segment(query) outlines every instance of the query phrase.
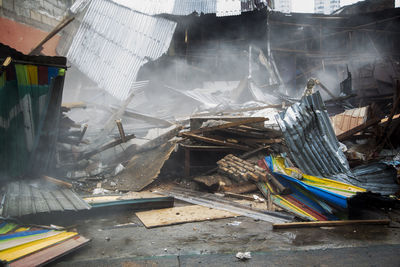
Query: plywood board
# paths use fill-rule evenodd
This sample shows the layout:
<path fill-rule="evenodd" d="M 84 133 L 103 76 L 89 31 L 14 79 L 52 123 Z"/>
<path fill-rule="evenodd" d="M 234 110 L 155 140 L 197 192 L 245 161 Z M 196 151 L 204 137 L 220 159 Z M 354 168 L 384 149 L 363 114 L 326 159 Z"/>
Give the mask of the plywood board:
<path fill-rule="evenodd" d="M 163 209 L 140 212 L 137 212 L 136 214 L 143 224 L 148 228 L 178 224 L 190 222 L 202 221 L 218 219 L 240 216 L 240 215 L 222 210 L 214 209 L 198 205 L 189 205 L 191 206 L 178 207 Z"/>

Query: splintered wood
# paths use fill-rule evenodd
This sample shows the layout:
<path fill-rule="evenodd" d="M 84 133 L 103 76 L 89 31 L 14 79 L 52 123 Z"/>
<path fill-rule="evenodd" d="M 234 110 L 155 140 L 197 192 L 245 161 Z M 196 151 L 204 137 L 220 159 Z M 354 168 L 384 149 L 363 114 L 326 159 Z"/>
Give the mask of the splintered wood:
<path fill-rule="evenodd" d="M 247 181 L 253 181 L 257 182 L 262 181 L 266 181 L 266 171 L 260 167 L 249 162 L 245 160 L 239 158 L 231 154 L 230 154 L 217 162 L 218 166 L 218 171 L 222 174 L 226 175 L 230 178 L 239 183 Z"/>
<path fill-rule="evenodd" d="M 241 215 L 230 212 L 216 209 L 214 209 L 198 205 L 189 205 L 191 206 L 169 208 L 165 209 L 154 210 L 141 212 L 136 213 L 137 216 L 147 228 L 151 228 L 160 226 L 164 226 L 178 224 L 190 222 L 202 221 L 240 216 Z"/>

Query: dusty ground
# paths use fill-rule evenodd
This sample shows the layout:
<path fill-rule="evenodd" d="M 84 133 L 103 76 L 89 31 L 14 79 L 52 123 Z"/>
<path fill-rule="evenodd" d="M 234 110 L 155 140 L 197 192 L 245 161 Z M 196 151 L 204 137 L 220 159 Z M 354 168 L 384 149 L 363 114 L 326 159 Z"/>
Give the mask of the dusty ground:
<path fill-rule="evenodd" d="M 76 224 L 79 232 L 84 236 L 93 239 L 89 245 L 53 263 L 53 266 L 194 266 L 224 266 L 242 264 L 233 256 L 239 251 L 251 251 L 254 257 L 245 263 L 252 266 L 328 266 L 340 264 L 347 266 L 400 266 L 400 228 L 388 226 L 363 226 L 331 227 L 308 229 L 272 230 L 270 223 L 242 217 L 184 224 L 150 229 L 146 229 L 135 215 L 134 210 L 120 209 L 106 209 L 88 213 L 83 216 L 70 216 L 66 218 L 57 218 L 65 224 Z M 134 223 L 129 226 L 122 228 L 116 227 L 117 224 Z M 240 225 L 232 225 L 233 222 L 240 222 Z"/>

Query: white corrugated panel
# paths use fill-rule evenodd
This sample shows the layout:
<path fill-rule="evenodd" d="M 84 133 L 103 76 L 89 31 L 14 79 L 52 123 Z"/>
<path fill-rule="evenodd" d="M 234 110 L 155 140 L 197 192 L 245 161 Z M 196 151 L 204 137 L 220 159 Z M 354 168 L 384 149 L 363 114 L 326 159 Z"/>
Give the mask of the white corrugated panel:
<path fill-rule="evenodd" d="M 135 81 L 139 70 L 148 60 L 147 58 L 154 60 L 158 58 L 168 50 L 176 25 L 176 23 L 163 18 L 154 17 L 146 15 L 120 5 L 108 0 L 97 0 L 92 1 L 79 29 L 73 41 L 68 53 L 69 60 L 73 63 L 84 73 L 101 87 L 120 100 L 125 100 L 128 96 Z"/>
<path fill-rule="evenodd" d="M 196 12 L 199 14 L 215 14 L 218 16 L 234 16 L 239 15 L 243 12 L 252 11 L 257 8 L 256 6 L 262 7 L 267 6 L 267 0 L 144 0 L 111 0 L 116 3 L 123 5 L 137 11 L 150 15 L 163 14 L 180 15 L 184 16 Z"/>
<path fill-rule="evenodd" d="M 217 17 L 230 16 L 240 15 L 241 13 L 241 0 L 217 0 L 216 7 L 216 15 Z"/>

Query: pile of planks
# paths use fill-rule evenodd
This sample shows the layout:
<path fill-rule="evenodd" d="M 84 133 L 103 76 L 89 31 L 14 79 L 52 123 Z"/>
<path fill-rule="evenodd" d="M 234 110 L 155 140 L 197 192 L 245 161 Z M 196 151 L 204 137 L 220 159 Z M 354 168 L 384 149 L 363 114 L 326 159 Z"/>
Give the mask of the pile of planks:
<path fill-rule="evenodd" d="M 266 171 L 260 167 L 249 162 L 245 160 L 239 158 L 231 154 L 230 154 L 225 157 L 217 162 L 218 166 L 218 172 L 222 174 L 227 176 L 238 183 L 250 181 L 258 182 L 261 181 L 265 181 Z"/>
<path fill-rule="evenodd" d="M 268 120 L 268 118 L 260 117 L 251 117 L 247 118 L 241 118 L 233 121 L 229 121 L 229 118 L 220 118 L 215 124 L 217 125 L 202 127 L 203 128 L 193 129 L 188 132 L 183 132 L 181 135 L 195 141 L 203 143 L 210 144 L 242 151 L 251 151 L 258 147 L 281 142 L 280 133 L 264 128 L 263 123 Z"/>

